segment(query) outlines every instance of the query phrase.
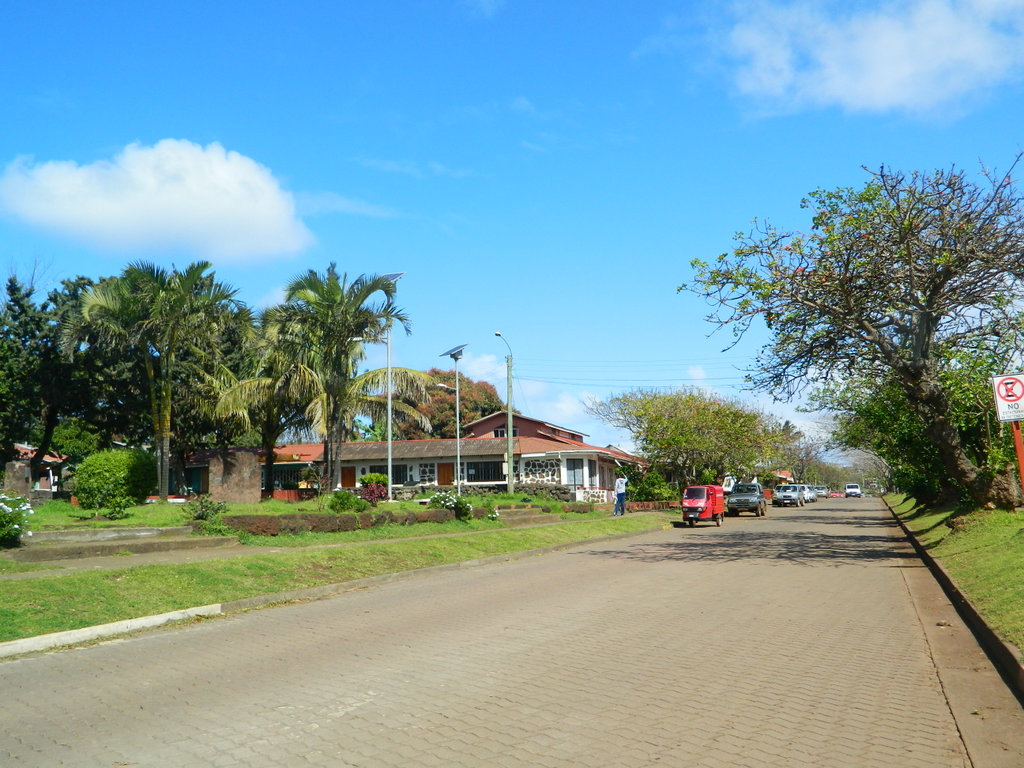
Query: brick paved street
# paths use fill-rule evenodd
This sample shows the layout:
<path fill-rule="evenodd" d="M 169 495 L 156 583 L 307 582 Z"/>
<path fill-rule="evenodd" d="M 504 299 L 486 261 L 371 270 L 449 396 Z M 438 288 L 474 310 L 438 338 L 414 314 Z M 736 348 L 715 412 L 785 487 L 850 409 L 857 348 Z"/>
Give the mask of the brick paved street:
<path fill-rule="evenodd" d="M 925 627 L 907 585 L 926 576 L 877 500 L 839 499 L 798 509 L 770 510 L 768 518 L 727 518 L 722 528 L 673 529 L 505 563 L 435 572 L 311 603 L 273 608 L 73 650 L 0 663 L 0 764 L 7 766 L 272 766 L 445 767 L 614 766 L 940 768 L 984 764 L 971 761 L 944 693 Z M 1000 737 L 1024 745 L 1022 721 L 1012 718 Z"/>

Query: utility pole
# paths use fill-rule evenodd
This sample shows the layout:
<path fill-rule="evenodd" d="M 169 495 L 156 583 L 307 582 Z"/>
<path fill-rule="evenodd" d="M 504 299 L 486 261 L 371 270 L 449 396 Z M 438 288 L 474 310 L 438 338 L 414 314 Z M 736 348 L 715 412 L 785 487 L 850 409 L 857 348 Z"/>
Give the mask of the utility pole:
<path fill-rule="evenodd" d="M 494 334 L 503 340 L 508 348 L 509 353 L 506 357 L 507 377 L 507 390 L 506 407 L 507 415 L 506 438 L 506 464 L 507 494 L 515 494 L 514 477 L 513 417 L 513 407 L 512 403 L 513 393 L 513 357 L 510 345 L 500 331 Z"/>

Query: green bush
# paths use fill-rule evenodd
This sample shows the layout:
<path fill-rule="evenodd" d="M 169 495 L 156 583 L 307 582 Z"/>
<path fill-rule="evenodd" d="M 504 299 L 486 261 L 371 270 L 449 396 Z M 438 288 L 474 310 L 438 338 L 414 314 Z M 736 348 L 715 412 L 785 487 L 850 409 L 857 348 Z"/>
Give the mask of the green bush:
<path fill-rule="evenodd" d="M 332 493 L 328 498 L 327 506 L 333 512 L 338 514 L 348 512 L 361 512 L 371 507 L 370 502 L 347 490 L 340 490 Z"/>
<path fill-rule="evenodd" d="M 80 506 L 84 509 L 105 509 L 109 518 L 113 519 L 126 516 L 127 507 L 142 503 L 154 488 L 157 481 L 156 463 L 152 455 L 142 450 L 110 450 L 92 454 L 81 463 L 76 474 L 76 495 Z"/>
<path fill-rule="evenodd" d="M 367 487 L 373 484 L 383 485 L 387 489 L 388 482 L 388 478 L 386 474 L 382 473 L 372 473 L 372 472 L 361 476 L 358 481 L 361 486 Z"/>
<path fill-rule="evenodd" d="M 228 505 L 223 502 L 218 502 L 211 499 L 209 495 L 201 495 L 183 505 L 183 511 L 188 515 L 190 519 L 202 521 L 211 520 L 218 515 L 225 514 L 228 510 Z"/>

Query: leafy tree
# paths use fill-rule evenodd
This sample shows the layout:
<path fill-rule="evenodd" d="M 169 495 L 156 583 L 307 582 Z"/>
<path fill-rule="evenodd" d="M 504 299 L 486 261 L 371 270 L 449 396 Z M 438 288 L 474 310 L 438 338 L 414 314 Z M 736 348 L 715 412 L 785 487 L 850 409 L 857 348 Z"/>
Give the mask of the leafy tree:
<path fill-rule="evenodd" d="M 683 484 L 716 482 L 728 475 L 754 474 L 770 455 L 774 433 L 772 422 L 763 415 L 740 404 L 697 389 L 687 389 L 669 393 L 636 390 L 615 396 L 606 401 L 596 401 L 588 404 L 588 411 L 605 422 L 630 432 L 639 451 L 653 467 L 663 472 L 667 479 Z"/>
<path fill-rule="evenodd" d="M 838 413 L 834 439 L 839 445 L 864 451 L 881 459 L 887 468 L 888 482 L 925 503 L 956 500 L 963 492 L 962 487 L 944 481 L 944 473 L 938 449 L 927 435 L 925 425 L 918 414 L 910 408 L 903 390 L 891 378 L 882 382 L 848 381 L 842 385 L 822 389 L 818 396 L 820 404 Z M 961 436 L 965 452 L 979 466 L 996 469 L 1012 461 L 1014 456 L 1011 435 L 996 419 L 992 406 L 992 392 L 989 377 L 1000 372 L 1008 351 L 994 354 L 990 351 L 961 349 L 941 360 L 939 376 L 950 397 L 951 410 L 948 415 Z"/>
<path fill-rule="evenodd" d="M 142 360 L 148 391 L 151 423 L 157 461 L 159 496 L 165 499 L 168 493 L 173 390 L 182 373 L 182 354 L 188 352 L 196 362 L 217 356 L 220 330 L 246 309 L 234 298 L 235 291 L 214 280 L 208 262 L 195 262 L 182 271 L 168 271 L 146 262 L 137 262 L 127 266 L 120 276 L 106 279 L 84 291 L 80 313 L 65 328 L 63 343 L 65 350 L 72 354 L 79 350 L 88 333 L 94 334 L 96 344 L 114 350 L 124 351 Z"/>
<path fill-rule="evenodd" d="M 240 374 L 225 368 L 221 369 L 215 379 L 215 387 L 218 394 L 216 412 L 223 417 L 237 419 L 246 427 L 256 431 L 264 459 L 264 475 L 269 486 L 276 457 L 274 449 L 281 436 L 287 432 L 300 429 L 307 425 L 305 410 L 310 393 L 316 386 L 314 375 L 307 367 L 295 361 L 280 343 L 278 323 L 269 321 L 273 313 L 262 313 L 258 319 L 252 343 Z"/>
<path fill-rule="evenodd" d="M 453 440 L 456 436 L 455 421 L 455 371 L 433 368 L 424 374 L 435 385 L 429 392 L 429 397 L 405 402 L 423 417 L 416 420 L 408 418 L 394 421 L 394 433 L 402 439 L 444 438 Z M 459 414 L 463 425 L 496 412 L 504 411 L 506 407 L 492 384 L 482 381 L 475 381 L 459 373 Z M 445 387 L 436 387 L 441 383 Z"/>
<path fill-rule="evenodd" d="M 907 175 L 882 167 L 862 189 L 818 190 L 802 203 L 813 215 L 810 233 L 783 232 L 758 221 L 750 233 L 737 235 L 738 248 L 712 262 L 694 259 L 695 280 L 679 288 L 703 296 L 718 306 L 709 319 L 740 336 L 761 319 L 773 335 L 754 365 L 753 384 L 786 399 L 806 387 L 852 378 L 890 382 L 903 392 L 905 403 L 919 418 L 948 479 L 963 487 L 975 503 L 1015 504 L 1019 495 L 1011 465 L 992 467 L 973 459 L 954 417 L 951 394 L 941 375 L 941 361 L 960 349 L 1022 349 L 1024 326 L 1013 299 L 1024 287 L 1024 204 L 1009 175 L 984 172 L 984 182 L 974 182 L 957 169 Z"/>
<path fill-rule="evenodd" d="M 62 328 L 78 310 L 82 293 L 92 285 L 92 281 L 83 277 L 64 281 L 37 305 L 34 300 L 35 290 L 11 276 L 7 284 L 7 298 L 0 312 L 0 453 L 9 459 L 14 441 L 30 441 L 37 447 L 31 462 L 32 477 L 38 477 L 41 461 L 51 448 L 68 453 L 56 445 L 56 434 L 65 420 L 76 420 L 80 429 L 87 428 L 100 447 L 108 445 L 114 435 L 131 436 L 138 433 L 134 426 L 145 413 L 144 398 L 136 384 L 137 372 L 132 363 L 86 340 L 85 347 L 73 362 L 61 353 L 59 347 Z"/>
<path fill-rule="evenodd" d="M 333 262 L 323 274 L 310 270 L 294 279 L 287 288 L 284 304 L 272 309 L 267 321 L 275 325 L 283 352 L 295 362 L 296 372 L 306 405 L 305 414 L 315 431 L 323 437 L 328 476 L 340 483 L 340 466 L 337 447 L 356 431 L 355 419 L 370 406 L 366 394 L 375 376 L 358 377 L 358 362 L 364 357 L 363 344 L 383 341 L 392 326 L 397 323 L 409 331 L 408 317 L 395 305 L 396 283 L 391 277 L 376 275 L 361 275 L 350 283 L 346 275 L 339 275 Z"/>

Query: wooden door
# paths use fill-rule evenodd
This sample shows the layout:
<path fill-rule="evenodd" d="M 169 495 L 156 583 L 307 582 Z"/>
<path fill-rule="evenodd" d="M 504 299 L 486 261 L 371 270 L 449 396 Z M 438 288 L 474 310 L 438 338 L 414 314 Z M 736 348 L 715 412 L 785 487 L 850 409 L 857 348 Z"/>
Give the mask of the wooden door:
<path fill-rule="evenodd" d="M 355 467 L 351 467 L 343 466 L 341 469 L 341 484 L 343 488 L 354 488 L 356 485 Z"/>
<path fill-rule="evenodd" d="M 446 463 L 437 463 L 437 481 L 439 486 L 449 486 L 454 485 L 455 466 L 453 461 Z"/>

